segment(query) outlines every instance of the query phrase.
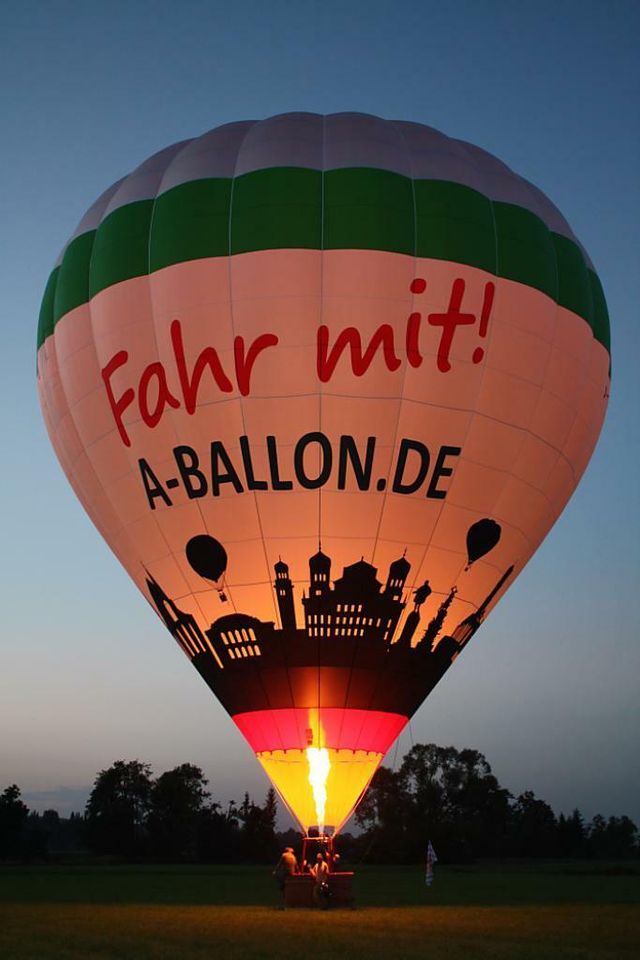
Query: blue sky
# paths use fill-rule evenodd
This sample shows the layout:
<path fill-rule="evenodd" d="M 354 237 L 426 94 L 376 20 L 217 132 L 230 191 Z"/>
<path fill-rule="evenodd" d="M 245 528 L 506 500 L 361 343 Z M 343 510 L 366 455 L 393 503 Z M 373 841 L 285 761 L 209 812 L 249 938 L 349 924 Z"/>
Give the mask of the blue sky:
<path fill-rule="evenodd" d="M 412 722 L 413 740 L 475 747 L 486 754 L 501 782 L 515 793 L 531 788 L 558 810 L 631 815 L 640 823 L 639 622 L 639 336 L 638 311 L 638 56 L 640 6 L 634 2 L 451 2 L 249 2 L 37 2 L 6 0 L 0 14 L 2 106 L 2 374 L 2 633 L 0 637 L 0 787 L 16 781 L 34 807 L 80 808 L 95 772 L 120 757 L 148 759 L 158 772 L 187 760 L 203 766 L 219 799 L 266 791 L 267 783 L 239 735 L 111 555 L 76 502 L 49 447 L 35 393 L 35 332 L 41 294 L 55 257 L 85 210 L 104 188 L 164 145 L 235 119 L 259 118 L 291 110 L 356 110 L 423 122 L 484 147 L 542 188 L 560 208 L 590 253 L 602 280 L 613 321 L 613 383 L 609 415 L 592 463 L 566 511 L 530 565 Z M 400 755 L 412 742 L 408 732 L 400 742 Z"/>

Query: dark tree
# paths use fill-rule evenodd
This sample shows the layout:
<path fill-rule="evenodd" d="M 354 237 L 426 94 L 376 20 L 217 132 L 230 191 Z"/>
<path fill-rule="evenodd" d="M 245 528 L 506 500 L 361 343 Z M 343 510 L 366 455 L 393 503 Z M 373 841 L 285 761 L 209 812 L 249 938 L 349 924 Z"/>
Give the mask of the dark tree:
<path fill-rule="evenodd" d="M 624 815 L 619 817 L 611 816 L 607 822 L 607 836 L 608 846 L 607 855 L 615 859 L 627 859 L 637 856 L 638 832 L 635 824 L 628 816 Z"/>
<path fill-rule="evenodd" d="M 275 830 L 275 825 L 277 810 L 277 801 L 274 789 L 270 788 L 267 794 L 264 806 L 260 806 L 252 802 L 246 792 L 242 803 L 238 809 L 238 816 L 241 825 L 240 834 L 240 849 L 242 859 L 248 862 L 270 862 L 274 859 L 277 849 Z"/>
<path fill-rule="evenodd" d="M 428 839 L 432 841 L 442 859 L 463 860 L 478 856 L 499 856 L 506 848 L 510 812 L 508 791 L 501 788 L 484 756 L 477 751 L 416 744 L 405 757 L 399 771 L 395 773 L 385 768 L 379 769 L 356 815 L 357 822 L 367 831 L 368 841 L 367 849 L 373 858 L 392 862 L 415 861 L 424 859 Z"/>
<path fill-rule="evenodd" d="M 423 857 L 428 839 L 439 845 L 445 858 L 463 860 L 479 856 L 499 856 L 505 849 L 510 813 L 510 794 L 500 786 L 485 757 L 477 751 L 469 749 L 459 751 L 452 747 L 416 744 L 405 757 L 399 772 L 402 785 L 410 801 L 410 816 L 408 827 L 413 845 L 418 844 L 419 858 Z"/>
<path fill-rule="evenodd" d="M 555 852 L 559 857 L 578 858 L 586 857 L 588 851 L 588 844 L 587 831 L 582 814 L 576 808 L 570 816 L 566 818 L 562 813 L 558 818 L 556 847 Z"/>
<path fill-rule="evenodd" d="M 240 836 L 238 817 L 236 808 L 233 802 L 229 804 L 225 812 L 219 803 L 211 803 L 203 809 L 199 821 L 197 841 L 197 858 L 203 862 L 224 863 L 236 862 L 239 858 Z"/>
<path fill-rule="evenodd" d="M 265 825 L 275 834 L 278 805 L 277 796 L 274 788 L 270 787 L 267 793 L 263 809 Z"/>
<path fill-rule="evenodd" d="M 40 816 L 40 820 L 43 827 L 44 828 L 52 832 L 59 830 L 61 819 L 57 811 L 50 809 L 46 809 Z"/>
<path fill-rule="evenodd" d="M 588 832 L 588 849 L 591 856 L 600 859 L 627 859 L 638 855 L 638 834 L 636 826 L 632 820 L 626 816 L 605 818 L 598 814 L 593 819 L 589 825 Z"/>
<path fill-rule="evenodd" d="M 146 843 L 146 821 L 151 803 L 152 783 L 150 766 L 137 760 L 131 761 L 120 760 L 98 774 L 86 807 L 86 834 L 89 847 L 94 853 L 134 858 L 144 854 Z"/>
<path fill-rule="evenodd" d="M 0 795 L 0 859 L 10 859 L 22 857 L 24 852 L 25 837 L 29 812 L 28 808 L 21 798 L 21 792 L 18 786 L 14 784 L 7 787 Z"/>
<path fill-rule="evenodd" d="M 459 831 L 464 845 L 462 852 L 472 857 L 484 856 L 495 857 L 505 854 L 507 844 L 511 796 L 508 790 L 501 787 L 485 757 L 476 750 L 461 750 L 458 756 L 458 762 L 451 767 L 447 781 L 455 774 L 455 786 L 447 786 L 452 805 L 459 811 L 456 821 L 466 828 Z"/>
<path fill-rule="evenodd" d="M 200 819 L 209 795 L 206 789 L 208 782 L 205 778 L 201 769 L 193 764 L 186 763 L 162 774 L 153 784 L 150 799 L 150 806 L 147 824 L 151 855 L 155 858 L 173 860 L 195 858 Z"/>
<path fill-rule="evenodd" d="M 60 817 L 55 810 L 45 810 L 40 819 L 41 826 L 46 836 L 46 843 L 48 854 L 54 857 L 72 851 L 77 852 L 85 848 L 85 825 L 82 814 L 72 812 L 68 818 Z"/>
<path fill-rule="evenodd" d="M 558 830 L 555 816 L 550 806 L 545 802 L 535 797 L 533 791 L 526 791 L 517 798 L 512 807 L 510 853 L 518 857 L 550 857 L 556 853 L 558 838 Z"/>
<path fill-rule="evenodd" d="M 410 841 L 407 836 L 407 823 L 409 816 L 409 799 L 403 787 L 399 774 L 381 765 L 375 774 L 365 796 L 356 811 L 356 823 L 365 830 L 366 836 L 362 846 L 362 853 L 364 857 L 385 862 L 402 861 L 406 860 Z"/>

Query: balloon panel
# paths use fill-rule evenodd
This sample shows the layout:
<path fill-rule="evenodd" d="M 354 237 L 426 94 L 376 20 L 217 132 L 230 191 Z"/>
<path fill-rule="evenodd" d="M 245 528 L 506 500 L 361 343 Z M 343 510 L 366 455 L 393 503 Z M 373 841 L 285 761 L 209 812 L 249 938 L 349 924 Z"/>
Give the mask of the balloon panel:
<path fill-rule="evenodd" d="M 94 522 L 186 654 L 230 713 L 304 828 L 319 822 L 319 800 L 328 790 L 323 823 L 339 828 L 394 738 L 470 639 L 557 519 L 588 461 L 606 409 L 609 377 L 605 301 L 588 261 L 555 208 L 494 160 L 465 147 L 446 150 L 437 131 L 349 115 L 325 119 L 305 115 L 253 125 L 231 125 L 152 158 L 89 211 L 47 289 L 40 323 L 39 386 L 45 421 L 66 474 Z M 416 152 L 413 182 L 397 137 L 399 126 Z M 349 169 L 377 148 L 382 169 Z M 244 136 L 234 179 L 229 160 Z M 428 179 L 452 164 L 449 181 Z"/>
<path fill-rule="evenodd" d="M 257 754 L 258 760 L 294 816 L 306 830 L 315 827 L 330 834 L 336 833 L 344 824 L 367 787 L 384 755 L 370 750 L 366 751 L 339 750 L 330 748 L 325 751 L 328 773 L 323 785 L 326 792 L 326 800 L 322 819 L 318 815 L 318 802 L 309 779 L 310 765 L 306 751 L 296 750 L 281 751 L 277 750 Z"/>

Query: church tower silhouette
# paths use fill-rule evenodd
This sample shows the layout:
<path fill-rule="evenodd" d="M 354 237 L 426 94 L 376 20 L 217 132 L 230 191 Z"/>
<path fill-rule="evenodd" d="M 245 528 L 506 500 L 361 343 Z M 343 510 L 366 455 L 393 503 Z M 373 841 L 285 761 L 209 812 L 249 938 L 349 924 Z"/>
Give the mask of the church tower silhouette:
<path fill-rule="evenodd" d="M 384 595 L 392 600 L 401 601 L 406 580 L 411 567 L 404 555 L 392 563 L 391 563 L 384 591 Z"/>
<path fill-rule="evenodd" d="M 145 570 L 147 587 L 159 614 L 170 632 L 177 641 L 185 653 L 191 658 L 207 651 L 206 641 L 194 617 L 180 610 L 172 599 L 167 596 L 164 591 L 149 572 Z"/>
<path fill-rule="evenodd" d="M 310 597 L 317 598 L 327 596 L 330 591 L 330 580 L 331 560 L 319 549 L 317 553 L 311 557 L 309 561 L 310 577 Z"/>
<path fill-rule="evenodd" d="M 274 586 L 276 594 L 282 629 L 296 629 L 296 621 L 293 594 L 293 585 L 289 575 L 289 567 L 285 562 L 280 559 L 274 566 L 276 576 Z"/>

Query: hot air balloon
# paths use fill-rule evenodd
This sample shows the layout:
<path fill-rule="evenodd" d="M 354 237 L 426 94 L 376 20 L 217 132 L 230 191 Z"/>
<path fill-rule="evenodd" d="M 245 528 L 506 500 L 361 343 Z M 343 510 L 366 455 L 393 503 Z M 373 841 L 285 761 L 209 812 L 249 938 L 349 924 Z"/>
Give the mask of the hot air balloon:
<path fill-rule="evenodd" d="M 295 113 L 225 125 L 162 150 L 108 189 L 85 214 L 51 274 L 43 299 L 38 332 L 38 386 L 47 430 L 65 473 L 92 520 L 186 655 L 233 719 L 302 828 L 332 835 L 346 822 L 389 747 L 545 537 L 577 485 L 594 448 L 606 410 L 610 373 L 608 316 L 602 288 L 589 257 L 557 209 L 539 190 L 485 151 L 422 125 L 351 113 L 324 116 Z"/>

